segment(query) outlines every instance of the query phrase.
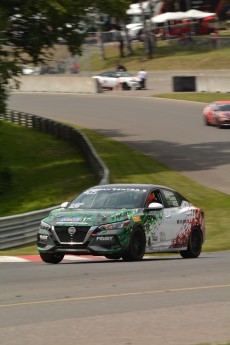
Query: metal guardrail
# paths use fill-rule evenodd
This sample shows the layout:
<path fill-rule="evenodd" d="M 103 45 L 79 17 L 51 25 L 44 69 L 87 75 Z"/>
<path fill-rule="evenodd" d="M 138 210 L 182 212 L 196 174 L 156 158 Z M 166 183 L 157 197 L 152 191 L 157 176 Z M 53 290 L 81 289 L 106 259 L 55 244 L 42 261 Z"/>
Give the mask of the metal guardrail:
<path fill-rule="evenodd" d="M 0 120 L 4 120 L 41 131 L 52 135 L 62 140 L 65 140 L 78 146 L 92 171 L 97 179 L 100 181 L 99 184 L 104 184 L 109 183 L 109 170 L 97 154 L 94 148 L 87 137 L 84 134 L 70 126 L 42 117 L 22 112 L 12 110 L 8 110 L 5 114 L 0 114 Z M 36 235 L 41 219 L 47 216 L 51 210 L 56 209 L 60 205 L 45 209 L 12 216 L 0 217 L 0 250 L 11 248 L 22 245 L 35 242 L 36 240 Z"/>
<path fill-rule="evenodd" d="M 58 206 L 42 210 L 21 214 L 20 215 L 1 217 L 0 220 L 0 250 L 5 249 L 11 248 L 22 245 L 32 243 L 36 241 L 36 233 L 38 229 L 41 219 L 47 217 L 50 211 L 58 207 Z"/>

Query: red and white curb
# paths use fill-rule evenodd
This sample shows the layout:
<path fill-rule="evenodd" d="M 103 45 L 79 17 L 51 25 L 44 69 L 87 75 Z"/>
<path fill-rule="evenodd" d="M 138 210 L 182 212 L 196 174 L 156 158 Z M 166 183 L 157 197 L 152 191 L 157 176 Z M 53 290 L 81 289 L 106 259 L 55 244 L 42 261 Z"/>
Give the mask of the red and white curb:
<path fill-rule="evenodd" d="M 42 262 L 42 260 L 39 255 L 22 255 L 18 256 L 0 256 L 0 263 L 21 263 L 38 262 Z M 68 262 L 73 261 L 77 262 L 90 261 L 102 261 L 109 260 L 102 256 L 83 255 L 79 256 L 69 255 L 65 255 L 65 256 L 62 262 Z M 144 259 L 153 259 L 153 257 L 151 256 L 145 256 Z"/>
<path fill-rule="evenodd" d="M 23 255 L 21 256 L 0 256 L 0 263 L 12 262 L 17 263 L 39 262 L 43 261 L 42 260 L 39 255 Z M 74 261 L 93 261 L 98 260 L 102 261 L 107 260 L 105 257 L 101 256 L 89 256 L 91 255 L 82 256 L 66 255 L 63 260 L 63 262 Z"/>

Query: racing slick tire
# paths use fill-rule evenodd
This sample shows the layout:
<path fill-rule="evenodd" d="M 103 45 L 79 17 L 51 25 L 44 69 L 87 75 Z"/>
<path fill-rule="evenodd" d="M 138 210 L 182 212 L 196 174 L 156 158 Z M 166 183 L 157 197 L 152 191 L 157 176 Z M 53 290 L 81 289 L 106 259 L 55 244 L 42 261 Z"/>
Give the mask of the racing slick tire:
<path fill-rule="evenodd" d="M 116 254 L 108 254 L 104 256 L 108 259 L 117 260 L 119 260 L 121 258 L 121 254 L 114 253 Z"/>
<path fill-rule="evenodd" d="M 64 258 L 64 254 L 48 253 L 43 252 L 39 252 L 41 258 L 45 263 L 56 264 L 60 263 L 63 259 Z"/>
<path fill-rule="evenodd" d="M 122 84 L 122 90 L 129 90 L 132 88 L 125 82 L 123 83 Z"/>
<path fill-rule="evenodd" d="M 218 129 L 222 129 L 223 128 L 221 123 L 218 121 L 217 124 Z"/>
<path fill-rule="evenodd" d="M 127 249 L 122 255 L 122 259 L 125 261 L 141 261 L 145 253 L 146 239 L 144 231 L 139 227 L 135 227 L 137 228 L 134 228 L 130 236 L 130 240 L 129 245 Z"/>
<path fill-rule="evenodd" d="M 202 248 L 202 235 L 200 229 L 194 229 L 191 233 L 189 238 L 187 250 L 183 251 L 180 251 L 180 256 L 181 254 L 182 258 L 196 258 L 200 255 Z"/>

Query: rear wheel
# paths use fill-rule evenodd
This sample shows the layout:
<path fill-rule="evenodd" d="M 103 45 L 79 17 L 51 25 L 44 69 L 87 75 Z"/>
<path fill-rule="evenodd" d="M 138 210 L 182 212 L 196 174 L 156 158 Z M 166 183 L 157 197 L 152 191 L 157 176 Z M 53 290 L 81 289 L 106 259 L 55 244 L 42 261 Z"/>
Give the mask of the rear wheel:
<path fill-rule="evenodd" d="M 194 229 L 191 233 L 189 239 L 187 250 L 184 251 L 180 251 L 180 255 L 184 258 L 196 258 L 200 255 L 202 247 L 202 235 L 200 230 L 198 229 Z"/>
<path fill-rule="evenodd" d="M 104 256 L 108 259 L 119 260 L 121 258 L 121 254 L 109 254 Z"/>
<path fill-rule="evenodd" d="M 64 254 L 49 253 L 39 252 L 41 259 L 46 263 L 57 264 L 61 262 L 64 257 Z"/>
<path fill-rule="evenodd" d="M 125 261 L 138 261 L 142 260 L 143 257 L 145 252 L 146 240 L 145 234 L 143 230 L 141 228 L 137 227 L 138 228 L 134 228 L 132 232 L 130 237 L 130 241 L 128 249 L 122 254 L 122 259 Z"/>

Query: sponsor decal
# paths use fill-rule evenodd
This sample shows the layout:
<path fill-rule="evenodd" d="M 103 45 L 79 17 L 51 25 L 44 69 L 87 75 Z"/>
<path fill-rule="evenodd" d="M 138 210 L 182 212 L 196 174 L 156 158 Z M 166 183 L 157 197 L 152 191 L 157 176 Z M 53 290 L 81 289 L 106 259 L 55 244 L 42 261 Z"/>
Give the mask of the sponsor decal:
<path fill-rule="evenodd" d="M 177 224 L 191 223 L 190 222 L 190 220 L 188 219 L 180 219 L 182 220 L 177 220 Z"/>
<path fill-rule="evenodd" d="M 146 190 L 145 189 L 133 188 L 118 188 L 112 187 L 114 188 L 97 188 L 88 190 L 83 193 L 86 194 L 95 194 L 100 191 L 131 191 L 138 192 L 143 191 L 141 192 L 146 192 Z"/>
<path fill-rule="evenodd" d="M 39 238 L 40 236 L 40 240 L 45 240 L 46 241 L 48 237 L 48 235 L 41 235 L 40 233 Z"/>
<path fill-rule="evenodd" d="M 69 217 L 64 217 L 60 219 L 57 223 L 66 222 L 87 222 L 91 219 L 89 218 L 85 218 L 87 217 L 83 218 Z"/>
<path fill-rule="evenodd" d="M 140 222 L 141 220 L 140 216 L 133 216 L 133 221 L 136 222 Z"/>
<path fill-rule="evenodd" d="M 96 239 L 96 241 L 102 244 L 112 244 L 113 242 L 113 236 L 97 236 Z"/>

